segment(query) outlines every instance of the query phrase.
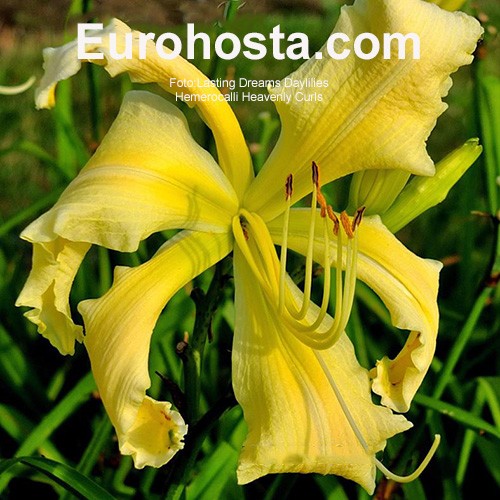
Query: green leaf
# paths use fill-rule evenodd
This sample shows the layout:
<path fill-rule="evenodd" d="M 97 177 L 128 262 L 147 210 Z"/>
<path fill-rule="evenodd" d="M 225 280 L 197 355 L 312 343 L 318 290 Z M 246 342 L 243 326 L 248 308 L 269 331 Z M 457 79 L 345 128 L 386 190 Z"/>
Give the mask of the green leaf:
<path fill-rule="evenodd" d="M 0 459 L 0 476 L 8 470 L 19 462 L 19 460 L 15 458 L 11 458 L 13 459 Z"/>
<path fill-rule="evenodd" d="M 225 442 L 221 442 L 216 448 L 212 454 L 210 455 L 199 464 L 199 471 L 193 480 L 186 489 L 186 496 L 187 500 L 201 500 L 204 498 L 222 498 L 221 493 L 226 483 L 232 479 L 236 482 L 235 472 L 239 453 L 231 446 Z"/>
<path fill-rule="evenodd" d="M 319 487 L 323 493 L 325 500 L 348 500 L 348 497 L 344 490 L 340 484 L 336 476 L 328 475 L 324 476 L 320 475 L 315 475 L 314 478 L 316 483 Z"/>
<path fill-rule="evenodd" d="M 8 435 L 19 443 L 23 441 L 28 434 L 32 432 L 34 425 L 25 415 L 15 408 L 4 404 L 0 404 L 0 428 L 3 428 Z M 51 457 L 59 460 L 63 460 L 61 453 L 59 452 L 51 442 L 47 440 L 40 449 L 40 452 Z"/>
<path fill-rule="evenodd" d="M 109 500 L 115 498 L 95 482 L 83 475 L 70 466 L 44 458 L 34 457 L 26 457 L 18 459 L 20 462 L 41 472 L 49 477 L 68 491 L 80 498 L 89 499 Z"/>
<path fill-rule="evenodd" d="M 439 377 L 435 385 L 432 395 L 434 398 L 439 399 L 450 381 L 452 380 L 453 372 L 463 353 L 464 352 L 484 309 L 487 305 L 491 295 L 495 290 L 492 288 L 484 288 L 477 298 L 462 329 L 457 336 L 453 345 L 440 372 Z"/>
<path fill-rule="evenodd" d="M 0 237 L 6 234 L 13 229 L 13 228 L 22 224 L 29 220 L 33 219 L 35 216 L 55 203 L 62 191 L 62 188 L 57 188 L 49 194 L 14 215 L 9 219 L 0 225 Z"/>
<path fill-rule="evenodd" d="M 75 386 L 55 407 L 52 411 L 48 413 L 26 438 L 15 454 L 17 457 L 31 454 L 42 447 L 45 442 L 54 431 L 89 398 L 91 392 L 95 390 L 95 383 L 91 373 L 87 373 Z M 0 481 L 0 491 L 2 491 L 8 483 L 11 478 L 6 474 Z"/>
<path fill-rule="evenodd" d="M 29 377 L 28 363 L 21 350 L 15 343 L 5 328 L 0 323 L 0 379 L 2 379 L 2 383 L 8 385 L 10 389 L 19 394 L 23 394 L 23 389 Z"/>
<path fill-rule="evenodd" d="M 477 446 L 484 461 L 485 466 L 490 473 L 497 484 L 500 488 L 500 446 L 496 443 L 489 440 L 485 438 L 481 438 L 477 440 Z"/>
<path fill-rule="evenodd" d="M 489 208 L 492 214 L 496 213 L 499 207 L 497 179 L 500 174 L 500 142 L 498 138 L 500 137 L 500 79 L 492 75 L 483 75 L 481 70 L 478 77 L 479 85 L 479 113 L 485 151 L 486 180 L 489 202 Z"/>
<path fill-rule="evenodd" d="M 478 379 L 479 387 L 491 412 L 494 421 L 496 425 L 500 428 L 500 377 L 483 377 Z"/>
<path fill-rule="evenodd" d="M 468 427 L 477 429 L 480 432 L 487 432 L 500 439 L 500 429 L 487 422 L 481 418 L 469 412 L 458 407 L 431 397 L 421 394 L 417 394 L 414 399 L 415 403 L 437 411 L 442 414 L 447 416 L 458 422 L 462 423 Z"/>
<path fill-rule="evenodd" d="M 42 420 L 34 429 L 21 446 L 16 453 L 16 457 L 32 453 L 72 414 L 85 402 L 87 401 L 91 393 L 96 389 L 94 380 L 92 374 L 88 372 L 75 386 Z"/>
<path fill-rule="evenodd" d="M 404 483 L 402 486 L 403 491 L 405 500 L 424 500 L 427 498 L 422 483 L 419 479 L 417 479 L 409 483 Z"/>

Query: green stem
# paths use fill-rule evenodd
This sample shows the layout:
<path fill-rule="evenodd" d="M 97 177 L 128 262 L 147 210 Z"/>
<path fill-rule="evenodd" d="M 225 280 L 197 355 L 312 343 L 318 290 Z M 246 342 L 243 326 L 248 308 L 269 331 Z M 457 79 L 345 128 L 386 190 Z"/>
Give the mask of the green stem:
<path fill-rule="evenodd" d="M 215 272 L 208 290 L 206 294 L 199 289 L 194 289 L 191 295 L 196 305 L 196 312 L 195 323 L 192 336 L 177 347 L 183 361 L 184 377 L 184 385 L 186 400 L 185 419 L 190 424 L 195 423 L 199 416 L 202 362 L 204 349 L 207 341 L 211 336 L 211 330 L 212 320 L 219 304 L 231 262 L 228 257 L 216 265 Z"/>

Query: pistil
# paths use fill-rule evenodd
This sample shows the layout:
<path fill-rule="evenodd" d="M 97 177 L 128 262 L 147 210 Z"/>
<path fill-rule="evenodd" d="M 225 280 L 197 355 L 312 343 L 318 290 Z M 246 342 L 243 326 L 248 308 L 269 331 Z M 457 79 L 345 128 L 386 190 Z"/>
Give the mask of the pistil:
<path fill-rule="evenodd" d="M 352 430 L 358 441 L 366 453 L 371 454 L 372 452 L 348 407 L 334 379 L 322 357 L 321 353 L 315 352 L 316 357 L 323 370 L 332 390 L 333 391 Z M 387 468 L 376 458 L 374 458 L 374 465 L 383 473 L 385 477 L 399 483 L 408 483 L 418 478 L 425 469 L 435 453 L 440 443 L 441 438 L 439 434 L 435 434 L 433 443 L 427 454 L 415 471 L 409 475 L 403 476 L 395 474 Z"/>

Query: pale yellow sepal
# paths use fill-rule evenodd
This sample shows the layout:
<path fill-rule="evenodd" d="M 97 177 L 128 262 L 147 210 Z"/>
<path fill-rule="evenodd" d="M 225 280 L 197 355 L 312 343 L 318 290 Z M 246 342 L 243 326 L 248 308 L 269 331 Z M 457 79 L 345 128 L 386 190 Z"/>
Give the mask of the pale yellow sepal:
<path fill-rule="evenodd" d="M 293 203 L 312 190 L 310 169 L 312 160 L 320 165 L 323 184 L 361 169 L 400 169 L 420 175 L 433 175 L 434 166 L 426 151 L 426 140 L 434 126 L 437 118 L 447 107 L 442 101 L 451 86 L 450 74 L 472 61 L 472 54 L 483 30 L 475 19 L 462 13 L 451 13 L 420 0 L 356 0 L 353 6 L 343 8 L 334 32 L 344 33 L 352 40 L 345 47 L 353 49 L 352 42 L 359 33 L 373 33 L 382 40 L 384 33 L 416 33 L 420 39 L 420 59 L 413 59 L 412 44 L 408 41 L 406 59 L 398 59 L 397 43 L 392 45 L 392 59 L 383 59 L 382 52 L 373 60 L 362 60 L 351 52 L 348 58 L 339 61 L 331 58 L 323 47 L 323 59 L 309 59 L 289 79 L 306 82 L 327 80 L 329 86 L 320 88 L 310 86 L 305 89 L 282 86 L 270 90 L 278 97 L 287 96 L 287 101 L 279 99 L 276 103 L 282 124 L 281 135 L 271 155 L 245 196 L 245 207 L 250 211 L 258 212 L 265 221 L 272 219 L 284 210 L 285 200 L 283 189 L 287 175 L 294 174 Z M 322 100 L 305 101 L 298 92 L 308 95 L 321 94 Z M 337 46 L 337 53 L 344 47 Z"/>
<path fill-rule="evenodd" d="M 121 251 L 135 251 L 142 240 L 155 232 L 168 229 L 186 228 L 225 233 L 230 226 L 232 216 L 239 203 L 232 187 L 211 156 L 194 141 L 190 134 L 185 118 L 179 110 L 159 96 L 146 92 L 133 91 L 126 95 L 119 114 L 94 156 L 67 188 L 53 208 L 31 224 L 23 233 L 32 241 L 49 241 L 61 236 L 72 241 L 83 241 Z"/>
<path fill-rule="evenodd" d="M 234 253 L 236 296 L 236 321 L 233 348 L 233 385 L 236 397 L 242 407 L 249 432 L 241 453 L 237 474 L 239 483 L 244 484 L 270 473 L 296 472 L 305 473 L 337 474 L 357 482 L 372 494 L 375 486 L 375 453 L 384 449 L 388 438 L 412 426 L 403 416 L 393 414 L 389 409 L 374 405 L 370 396 L 370 383 L 367 371 L 358 365 L 351 342 L 344 333 L 332 348 L 317 352 L 298 341 L 285 327 L 274 306 L 267 298 L 260 287 L 255 287 L 255 276 L 237 246 Z M 358 429 L 365 443 L 360 442 L 350 422 L 353 418 Z M 330 384 L 327 372 L 335 379 L 335 388 Z M 293 292 L 299 302 L 301 294 L 296 288 Z M 317 313 L 317 308 L 311 306 L 313 315 Z"/>
<path fill-rule="evenodd" d="M 357 260 L 358 278 L 371 287 L 382 300 L 390 312 L 393 324 L 400 329 L 411 331 L 405 345 L 399 355 L 393 360 L 385 358 L 377 364 L 376 372 L 372 372 L 373 378 L 373 390 L 382 397 L 382 404 L 399 412 L 408 411 L 412 399 L 421 384 L 433 358 L 438 328 L 438 319 L 437 296 L 439 272 L 442 266 L 439 262 L 420 258 L 407 249 L 382 223 L 378 216 L 364 218 L 359 228 L 359 250 Z M 290 214 L 290 229 L 288 239 L 289 248 L 304 255 L 307 253 L 307 242 L 309 231 L 309 210 L 293 209 Z M 315 244 L 315 261 L 321 264 L 324 253 L 324 241 L 322 233 L 318 229 Z M 268 224 L 272 238 L 278 246 L 281 241 L 281 217 Z M 336 264 L 336 245 L 333 239 L 331 245 L 332 267 Z"/>
<path fill-rule="evenodd" d="M 75 340 L 81 342 L 83 337 L 82 327 L 74 324 L 71 315 L 69 304 L 69 296 L 75 275 L 85 255 L 90 247 L 89 243 L 73 242 L 58 237 L 52 241 L 38 242 L 31 237 L 28 228 L 20 236 L 33 244 L 32 270 L 16 302 L 16 306 L 25 306 L 33 308 L 24 315 L 36 325 L 40 334 L 49 340 L 52 345 L 62 354 L 73 354 Z"/>
<path fill-rule="evenodd" d="M 236 192 L 241 195 L 253 177 L 250 155 L 238 122 L 231 108 L 215 85 L 211 83 L 207 77 L 194 66 L 180 56 L 170 59 L 162 59 L 158 54 L 154 42 L 148 40 L 146 44 L 145 57 L 140 59 L 138 39 L 141 32 L 131 30 L 127 25 L 114 18 L 106 28 L 86 33 L 88 37 L 99 38 L 99 42 L 86 44 L 84 49 L 88 53 L 100 53 L 104 55 L 104 59 L 91 59 L 87 62 L 103 65 L 112 77 L 127 71 L 133 81 L 144 83 L 156 83 L 169 92 L 177 95 L 179 101 L 184 94 L 196 97 L 193 101 L 188 101 L 189 105 L 196 108 L 213 133 L 216 144 L 220 166 L 232 184 Z M 54 91 L 57 83 L 74 75 L 80 70 L 82 61 L 78 60 L 78 49 L 76 40 L 58 48 L 49 48 L 44 50 L 44 65 L 45 73 L 36 91 L 36 104 L 38 108 L 52 107 L 55 103 Z M 126 34 L 133 34 L 132 58 L 115 59 L 110 53 L 110 34 L 116 35 L 117 45 L 117 53 L 124 53 Z M 165 47 L 165 53 L 171 51 Z"/>
<path fill-rule="evenodd" d="M 230 252 L 232 243 L 230 234 L 217 234 L 183 231 L 166 243 L 151 260 L 136 268 L 117 268 L 112 288 L 100 299 L 81 301 L 78 308 L 83 317 L 86 328 L 84 342 L 91 361 L 92 370 L 104 405 L 117 433 L 121 452 L 132 456 L 137 467 L 148 465 L 157 467 L 167 462 L 180 447 L 181 436 L 185 430 L 183 423 L 176 415 L 169 414 L 168 403 L 146 399 L 146 391 L 151 385 L 148 367 L 148 358 L 152 332 L 159 315 L 171 297 L 184 285 Z"/>

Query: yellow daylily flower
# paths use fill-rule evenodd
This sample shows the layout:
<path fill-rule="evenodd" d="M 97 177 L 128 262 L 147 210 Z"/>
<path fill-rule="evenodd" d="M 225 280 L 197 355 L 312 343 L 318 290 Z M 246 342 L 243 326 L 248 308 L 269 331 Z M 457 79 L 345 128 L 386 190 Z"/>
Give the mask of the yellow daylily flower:
<path fill-rule="evenodd" d="M 53 208 L 30 225 L 21 236 L 34 244 L 33 269 L 16 304 L 33 308 L 26 315 L 62 354 L 72 354 L 75 340 L 84 341 L 104 405 L 117 432 L 122 453 L 133 455 L 136 467 L 164 465 L 181 446 L 186 427 L 177 411 L 149 397 L 148 354 L 152 330 L 165 304 L 186 283 L 233 251 L 236 317 L 232 358 L 234 391 L 250 430 L 238 466 L 238 480 L 242 485 L 269 473 L 290 472 L 337 474 L 358 482 L 368 491 L 374 491 L 376 467 L 389 474 L 375 457 L 389 438 L 412 427 L 403 416 L 392 413 L 406 411 L 433 358 L 438 324 L 437 296 L 439 263 L 419 258 L 402 245 L 375 215 L 362 220 L 363 211 L 335 214 L 322 195 L 321 186 L 352 172 L 367 169 L 400 169 L 416 174 L 432 175 L 434 167 L 426 152 L 425 141 L 445 106 L 441 100 L 451 85 L 449 74 L 470 61 L 482 29 L 475 20 L 461 13 L 449 13 L 419 0 L 357 0 L 352 7 L 344 7 L 335 29 L 354 37 L 361 32 L 415 32 L 421 37 L 421 60 L 333 60 L 326 57 L 308 61 L 289 77 L 294 79 L 319 78 L 330 81 L 322 102 L 298 102 L 291 87 L 270 90 L 290 93 L 290 102 L 277 101 L 283 128 L 278 143 L 259 174 L 253 179 L 249 152 L 230 106 L 222 99 L 195 100 L 198 111 L 215 135 L 218 163 L 192 139 L 182 112 L 159 96 L 138 91 L 127 93 L 117 118 L 94 156 L 70 185 Z M 374 388 L 390 385 L 378 406 L 371 401 L 369 372 L 357 362 L 352 344 L 344 332 L 350 314 L 357 277 L 371 286 L 389 308 L 395 326 L 412 332 L 397 360 L 374 379 Z M 122 251 L 132 251 L 151 233 L 168 229 L 182 229 L 147 262 L 135 268 L 116 268 L 113 285 L 102 298 L 82 301 L 78 307 L 84 319 L 85 333 L 72 322 L 67 298 L 77 269 L 91 243 Z M 180 57 L 167 61 L 154 57 L 114 60 L 109 57 L 109 34 L 123 35 L 131 29 L 118 20 L 94 35 L 102 39 L 87 51 L 105 54 L 99 62 L 112 76 L 127 71 L 136 82 L 156 82 L 168 92 L 170 79 L 208 81 L 196 68 Z M 45 73 L 37 92 L 37 107 L 53 106 L 55 84 L 80 70 L 74 42 L 45 52 Z M 306 278 L 303 291 L 295 285 L 285 270 L 288 248 L 306 255 Z M 320 307 L 311 302 L 312 261 L 325 266 L 324 297 Z M 332 267 L 336 269 L 334 317 L 328 315 Z M 189 87 L 188 93 L 218 95 L 217 87 Z M 311 209 L 293 208 L 294 203 L 311 193 Z"/>
<path fill-rule="evenodd" d="M 455 11 L 463 7 L 467 0 L 426 0 L 433 3 L 437 5 L 443 9 L 445 9 L 449 11 Z"/>

